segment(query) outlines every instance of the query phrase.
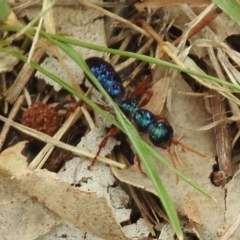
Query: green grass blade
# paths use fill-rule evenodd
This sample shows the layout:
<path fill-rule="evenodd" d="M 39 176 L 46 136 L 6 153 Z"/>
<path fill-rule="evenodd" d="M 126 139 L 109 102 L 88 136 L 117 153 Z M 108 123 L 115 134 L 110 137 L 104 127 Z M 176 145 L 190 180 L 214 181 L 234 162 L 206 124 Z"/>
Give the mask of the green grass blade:
<path fill-rule="evenodd" d="M 40 34 L 42 37 L 47 38 L 51 37 L 56 40 L 73 45 L 104 52 L 115 54 L 131 58 L 135 58 L 139 60 L 158 65 L 173 69 L 192 75 L 199 77 L 203 79 L 211 81 L 216 84 L 226 87 L 226 93 L 230 94 L 230 90 L 238 93 L 240 92 L 240 86 L 212 76 L 207 74 L 196 72 L 165 61 L 147 56 L 131 52 L 123 51 L 100 46 L 80 41 L 80 40 L 73 39 L 68 37 L 60 36 L 53 34 L 47 33 L 42 31 Z M 0 26 L 0 32 L 3 31 L 18 31 L 22 29 L 18 26 L 10 26 L 2 25 L 4 26 Z M 34 34 L 36 30 L 32 28 L 33 29 L 28 29 L 28 33 Z M 236 101 L 236 98 L 232 95 L 228 97 Z"/>
<path fill-rule="evenodd" d="M 139 54 L 131 52 L 114 49 L 100 46 L 83 42 L 78 40 L 56 35 L 43 32 L 41 32 L 40 35 L 46 38 L 52 37 L 53 39 L 66 43 L 73 45 L 82 47 L 99 51 L 110 53 L 127 57 L 131 58 L 135 58 L 139 60 L 158 65 L 176 70 L 205 79 L 209 80 L 222 86 L 228 87 L 229 88 L 233 91 L 240 92 L 240 86 L 238 85 L 233 84 L 224 80 L 214 77 L 210 75 L 198 72 L 181 67 L 172 63 L 171 63 L 158 59 L 144 55 Z M 227 88 L 226 91 L 228 90 Z"/>
<path fill-rule="evenodd" d="M 11 13 L 11 9 L 8 4 L 6 0 L 0 0 L 0 22 L 3 22 L 7 21 L 8 18 Z"/>
<path fill-rule="evenodd" d="M 239 1 L 235 0 L 212 0 L 212 2 L 213 2 L 224 12 L 236 22 L 240 25 L 240 5 Z"/>

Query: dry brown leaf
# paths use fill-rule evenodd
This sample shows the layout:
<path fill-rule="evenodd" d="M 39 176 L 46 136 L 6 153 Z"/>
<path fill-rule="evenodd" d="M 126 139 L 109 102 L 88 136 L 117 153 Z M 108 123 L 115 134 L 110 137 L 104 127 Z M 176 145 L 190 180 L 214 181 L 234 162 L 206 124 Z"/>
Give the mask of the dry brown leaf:
<path fill-rule="evenodd" d="M 9 182 L 10 181 L 16 184 L 17 187 L 28 194 L 28 197 L 33 197 L 39 201 L 43 205 L 58 215 L 63 219 L 68 221 L 85 231 L 89 232 L 104 239 L 128 239 L 124 234 L 119 224 L 118 225 L 112 213 L 112 209 L 105 197 L 100 196 L 93 192 L 82 191 L 78 188 L 72 187 L 67 183 L 60 180 L 56 175 L 45 170 L 38 170 L 32 171 L 27 168 L 26 158 L 20 153 L 26 144 L 22 142 L 4 151 L 0 157 L 0 168 L 2 173 L 9 176 Z M 11 179 L 10 178 L 11 176 L 15 176 Z"/>
<path fill-rule="evenodd" d="M 192 194 L 192 192 L 191 194 L 190 192 L 186 194 L 186 198 L 185 213 L 188 215 L 186 216 L 191 216 L 191 220 L 201 225 L 203 224 L 199 211 L 199 207 L 201 206 L 198 206 L 196 200 Z"/>

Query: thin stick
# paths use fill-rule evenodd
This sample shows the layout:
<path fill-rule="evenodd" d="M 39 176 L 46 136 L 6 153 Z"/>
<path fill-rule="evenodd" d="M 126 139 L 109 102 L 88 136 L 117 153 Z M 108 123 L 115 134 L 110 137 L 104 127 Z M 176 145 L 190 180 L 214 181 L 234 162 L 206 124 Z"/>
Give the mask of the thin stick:
<path fill-rule="evenodd" d="M 16 116 L 24 100 L 24 95 L 22 95 L 18 97 L 13 106 L 10 113 L 9 114 L 8 119 L 15 119 Z M 2 149 L 3 145 L 4 144 L 7 137 L 8 131 L 9 133 L 10 125 L 6 123 L 5 123 L 2 129 L 0 136 L 0 150 Z"/>

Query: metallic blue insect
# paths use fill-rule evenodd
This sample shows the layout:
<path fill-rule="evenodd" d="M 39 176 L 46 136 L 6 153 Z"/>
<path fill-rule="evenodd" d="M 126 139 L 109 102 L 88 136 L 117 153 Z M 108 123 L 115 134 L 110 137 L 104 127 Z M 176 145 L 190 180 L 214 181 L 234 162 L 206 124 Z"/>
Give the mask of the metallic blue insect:
<path fill-rule="evenodd" d="M 171 141 L 173 137 L 173 129 L 168 123 L 163 120 L 159 122 L 152 112 L 145 109 L 140 108 L 138 102 L 134 99 L 129 99 L 121 100 L 124 98 L 125 90 L 122 85 L 121 80 L 118 74 L 113 67 L 113 66 L 101 58 L 97 57 L 92 57 L 85 60 L 87 65 L 98 80 L 102 86 L 113 99 L 115 101 L 118 103 L 120 108 L 127 117 L 132 116 L 133 121 L 136 126 L 140 132 L 145 133 L 149 133 L 149 137 L 151 141 L 154 145 L 158 147 L 165 148 L 171 145 Z"/>
<path fill-rule="evenodd" d="M 125 91 L 124 87 L 122 85 L 121 80 L 118 74 L 115 70 L 112 65 L 105 61 L 101 58 L 97 57 L 92 57 L 85 60 L 89 68 L 94 75 L 102 86 L 113 100 L 118 103 L 124 97 Z"/>
<path fill-rule="evenodd" d="M 160 119 L 160 120 L 151 112 L 149 110 L 140 108 L 137 101 L 134 99 L 124 99 L 119 105 L 120 108 L 127 117 L 131 116 L 139 132 L 144 133 L 149 133 L 149 138 L 152 143 L 156 146 L 165 149 L 169 147 L 171 145 L 173 137 L 173 129 L 169 123 L 164 119 Z"/>
<path fill-rule="evenodd" d="M 119 107 L 126 116 L 132 119 L 139 132 L 145 133 L 149 133 L 149 138 L 152 143 L 156 146 L 165 149 L 167 149 L 172 159 L 170 151 L 170 147 L 172 143 L 181 145 L 182 147 L 202 156 L 204 155 L 184 145 L 177 140 L 173 139 L 173 129 L 166 119 L 157 117 L 153 113 L 148 110 L 141 108 L 137 100 L 128 98 L 124 99 L 125 90 L 122 85 L 121 80 L 118 74 L 113 67 L 113 66 L 101 58 L 97 57 L 92 57 L 85 60 L 89 68 L 98 80 L 102 86 L 112 98 L 119 106 Z M 115 128 L 108 133 L 99 145 L 99 149 L 89 168 L 95 164 L 96 159 L 99 154 L 101 150 L 106 144 L 109 137 L 116 135 L 120 131 Z"/>

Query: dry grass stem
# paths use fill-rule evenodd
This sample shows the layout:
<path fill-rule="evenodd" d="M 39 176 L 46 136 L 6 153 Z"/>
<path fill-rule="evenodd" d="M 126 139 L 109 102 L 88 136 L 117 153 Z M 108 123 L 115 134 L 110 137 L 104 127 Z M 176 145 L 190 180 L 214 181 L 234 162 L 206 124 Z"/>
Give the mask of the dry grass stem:
<path fill-rule="evenodd" d="M 124 62 L 123 62 L 120 64 L 115 66 L 115 69 L 117 72 L 121 71 L 126 68 L 130 65 L 134 63 L 137 60 L 134 58 L 129 58 Z M 154 40 L 155 39 L 150 39 L 136 52 L 140 54 L 145 54 L 149 49 L 152 44 L 153 44 Z"/>
<path fill-rule="evenodd" d="M 22 95 L 18 97 L 13 106 L 8 116 L 8 119 L 12 119 L 11 120 L 15 119 L 16 116 L 24 100 L 24 96 Z M 0 138 L 0 150 L 1 150 L 4 144 L 11 126 L 9 124 L 5 123 L 1 131 Z"/>
<path fill-rule="evenodd" d="M 35 130 L 25 126 L 17 123 L 2 116 L 0 116 L 0 120 L 12 126 L 22 132 L 39 140 L 50 144 L 63 149 L 69 151 L 78 156 L 82 156 L 90 159 L 91 161 L 95 156 L 95 154 L 90 153 L 73 146 L 66 144 L 55 139 L 47 135 Z M 99 161 L 121 169 L 125 169 L 125 165 L 121 164 L 118 163 L 108 158 L 98 156 L 97 159 Z"/>
<path fill-rule="evenodd" d="M 96 128 L 96 126 L 89 112 L 83 107 L 81 107 L 82 112 L 91 130 L 95 128 Z"/>
<path fill-rule="evenodd" d="M 29 80 L 32 76 L 34 71 L 36 70 L 27 63 L 26 62 L 18 74 L 13 84 L 8 90 L 6 95 L 6 99 L 10 104 L 14 103 L 25 86 Z M 36 50 L 32 58 L 32 61 L 39 62 L 42 57 L 45 53 L 45 49 L 44 49 L 39 45 L 43 45 L 41 44 L 47 41 L 43 40 L 40 40 L 39 44 L 36 48 Z"/>

